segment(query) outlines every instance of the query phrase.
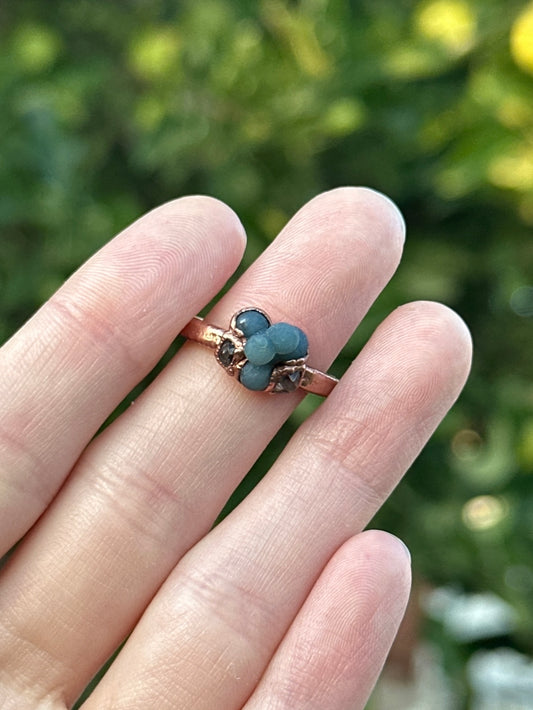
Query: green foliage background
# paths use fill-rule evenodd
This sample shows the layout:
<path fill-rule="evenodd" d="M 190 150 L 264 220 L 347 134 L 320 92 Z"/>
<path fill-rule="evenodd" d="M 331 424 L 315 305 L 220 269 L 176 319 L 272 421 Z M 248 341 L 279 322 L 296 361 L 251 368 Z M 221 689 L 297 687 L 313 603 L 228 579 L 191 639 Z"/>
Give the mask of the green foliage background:
<path fill-rule="evenodd" d="M 375 522 L 401 535 L 412 549 L 416 574 L 433 585 L 450 584 L 469 590 L 492 590 L 510 601 L 519 613 L 520 626 L 507 642 L 533 654 L 533 378 L 532 374 L 533 260 L 533 37 L 519 32 L 519 21 L 533 6 L 518 0 L 299 0 L 183 0 L 77 0 L 21 0 L 0 5 L 0 342 L 7 338 L 79 264 L 126 224 L 162 201 L 191 192 L 208 193 L 228 202 L 243 218 L 250 244 L 243 268 L 260 253 L 293 212 L 315 193 L 342 184 L 366 184 L 389 194 L 402 208 L 409 228 L 404 263 L 336 364 L 340 374 L 381 319 L 399 303 L 418 298 L 438 299 L 457 309 L 472 329 L 476 351 L 474 370 L 464 395 Z M 297 424 L 316 404 L 309 397 L 246 480 L 233 503 L 260 477 Z M 471 651 L 451 645 L 447 654 L 459 662 Z"/>

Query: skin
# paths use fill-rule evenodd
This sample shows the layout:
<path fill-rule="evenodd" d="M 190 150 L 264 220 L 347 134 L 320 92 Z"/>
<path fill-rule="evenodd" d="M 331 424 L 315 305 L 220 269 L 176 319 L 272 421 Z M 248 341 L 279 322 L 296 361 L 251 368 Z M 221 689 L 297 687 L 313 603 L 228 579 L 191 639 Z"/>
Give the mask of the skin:
<path fill-rule="evenodd" d="M 124 230 L 82 267 L 0 351 L 0 555 L 24 536 L 0 573 L 0 709 L 5 710 L 61 710 L 71 707 L 91 677 L 128 635 L 128 640 L 107 675 L 84 705 L 85 710 L 204 710 L 363 709 L 388 652 L 409 597 L 410 558 L 403 544 L 388 533 L 363 529 L 403 475 L 460 392 L 469 371 L 472 344 L 461 318 L 442 305 L 422 301 L 400 307 L 383 322 L 329 397 L 300 428 L 263 481 L 220 526 L 210 529 L 225 501 L 304 394 L 270 396 L 248 391 L 223 373 L 209 350 L 188 342 L 140 398 L 103 433 L 93 436 L 111 411 L 159 359 L 181 328 L 216 295 L 238 264 L 245 246 L 245 233 L 236 215 L 224 204 L 207 197 L 185 197 L 158 208 Z M 341 188 L 320 195 L 303 207 L 264 253 L 217 304 L 207 320 L 222 326 L 243 306 L 258 305 L 274 318 L 303 327 L 310 340 L 310 365 L 326 370 L 398 266 L 404 238 L 404 223 L 396 207 L 384 196 L 363 188 Z"/>

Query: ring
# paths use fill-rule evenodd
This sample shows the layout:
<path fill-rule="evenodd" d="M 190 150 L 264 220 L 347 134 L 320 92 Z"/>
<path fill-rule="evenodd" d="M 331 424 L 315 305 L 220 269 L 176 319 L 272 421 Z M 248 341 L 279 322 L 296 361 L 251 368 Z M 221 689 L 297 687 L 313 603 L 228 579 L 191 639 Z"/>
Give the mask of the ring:
<path fill-rule="evenodd" d="M 230 376 L 234 377 L 249 390 L 273 393 L 285 393 L 292 392 L 299 388 L 318 395 L 328 396 L 337 383 L 339 379 L 308 366 L 308 338 L 299 327 L 282 322 L 272 324 L 271 320 L 263 310 L 249 307 L 240 310 L 232 318 L 228 330 L 206 323 L 201 317 L 194 317 L 182 331 L 181 336 L 206 346 L 215 351 L 216 360 Z"/>

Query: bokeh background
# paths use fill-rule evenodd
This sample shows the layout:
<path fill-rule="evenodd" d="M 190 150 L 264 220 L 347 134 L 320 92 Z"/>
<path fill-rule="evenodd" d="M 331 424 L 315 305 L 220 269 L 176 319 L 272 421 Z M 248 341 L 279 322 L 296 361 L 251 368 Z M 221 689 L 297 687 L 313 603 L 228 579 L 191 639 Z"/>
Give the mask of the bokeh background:
<path fill-rule="evenodd" d="M 293 212 L 315 193 L 342 184 L 366 184 L 389 194 L 402 208 L 409 228 L 403 264 L 335 365 L 338 375 L 345 369 L 379 321 L 397 305 L 412 299 L 438 299 L 458 310 L 472 330 L 476 352 L 473 372 L 464 394 L 374 523 L 402 536 L 412 549 L 415 581 L 411 606 L 382 681 L 368 707 L 374 710 L 513 710 L 533 707 L 533 3 L 514 0 L 138 0 L 21 0 L 0 4 L 0 341 L 6 340 L 80 263 L 132 220 L 159 203 L 186 193 L 209 193 L 229 203 L 242 217 L 250 238 L 243 269 L 266 247 Z M 273 442 L 227 507 L 227 511 L 255 484 L 299 423 L 318 403 L 309 396 Z"/>

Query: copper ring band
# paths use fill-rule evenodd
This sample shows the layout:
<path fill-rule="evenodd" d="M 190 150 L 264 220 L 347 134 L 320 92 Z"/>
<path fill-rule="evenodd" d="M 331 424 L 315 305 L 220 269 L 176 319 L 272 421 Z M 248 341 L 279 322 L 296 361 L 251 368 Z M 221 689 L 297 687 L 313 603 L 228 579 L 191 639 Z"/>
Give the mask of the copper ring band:
<path fill-rule="evenodd" d="M 242 311 L 234 316 L 229 330 L 207 323 L 201 317 L 194 317 L 180 333 L 183 337 L 208 347 L 215 352 L 218 361 L 231 376 L 239 378 L 239 367 L 241 363 L 235 367 L 225 365 L 219 356 L 221 346 L 230 339 L 235 342 L 235 331 L 233 326 L 235 319 Z M 298 369 L 298 379 L 294 389 L 301 389 L 325 397 L 329 395 L 337 383 L 338 379 L 321 371 L 308 366 L 304 358 L 295 362 L 296 366 L 283 362 L 276 370 L 286 370 L 291 373 Z M 277 385 L 271 384 L 266 391 L 270 392 L 291 391 L 286 389 L 276 389 Z M 243 354 L 241 362 L 246 362 Z M 237 337 L 241 335 L 237 330 Z"/>

